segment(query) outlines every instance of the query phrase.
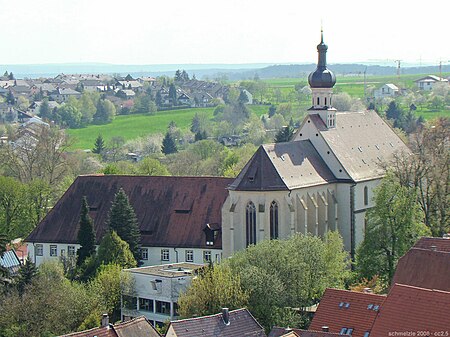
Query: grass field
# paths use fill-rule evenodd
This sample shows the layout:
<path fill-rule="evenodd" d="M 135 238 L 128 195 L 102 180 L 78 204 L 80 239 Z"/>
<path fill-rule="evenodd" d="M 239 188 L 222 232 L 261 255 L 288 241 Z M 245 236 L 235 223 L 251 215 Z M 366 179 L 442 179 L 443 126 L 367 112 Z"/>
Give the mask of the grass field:
<path fill-rule="evenodd" d="M 191 124 L 193 116 L 197 113 L 205 113 L 212 119 L 214 108 L 194 108 L 192 109 L 175 110 L 158 112 L 154 115 L 142 114 L 116 116 L 112 123 L 104 125 L 92 125 L 85 128 L 77 129 L 71 129 L 67 130 L 68 134 L 73 137 L 74 141 L 73 149 L 89 149 L 93 147 L 95 140 L 100 133 L 106 142 L 113 137 L 120 136 L 127 140 L 151 134 L 159 133 L 163 134 L 167 131 L 167 127 L 170 122 L 174 121 L 178 127 L 185 130 L 189 128 Z"/>

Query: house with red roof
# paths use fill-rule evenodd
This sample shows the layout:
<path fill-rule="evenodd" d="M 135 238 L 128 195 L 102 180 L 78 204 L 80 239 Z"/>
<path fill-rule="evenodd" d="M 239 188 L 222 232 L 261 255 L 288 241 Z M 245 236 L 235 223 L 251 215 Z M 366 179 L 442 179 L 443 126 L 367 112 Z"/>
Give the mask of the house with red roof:
<path fill-rule="evenodd" d="M 413 247 L 414 248 L 428 249 L 429 250 L 445 252 L 450 252 L 450 237 L 441 238 L 437 237 L 422 237 L 417 241 Z"/>
<path fill-rule="evenodd" d="M 309 328 L 309 330 L 320 331 L 327 330 L 331 333 L 337 333 L 343 335 L 350 335 L 356 337 L 367 337 L 370 331 L 377 314 L 386 298 L 386 296 L 374 294 L 335 289 L 328 288 L 325 292 L 322 298 Z"/>
<path fill-rule="evenodd" d="M 109 323 L 109 319 L 107 314 L 104 314 L 102 318 L 102 323 L 100 327 L 95 328 L 79 332 L 76 332 L 60 336 L 61 337 L 144 337 L 142 336 L 151 337 L 161 337 L 151 324 L 143 317 L 138 317 L 134 319 L 124 322 L 119 323 L 114 325 Z"/>
<path fill-rule="evenodd" d="M 259 337 L 266 337 L 264 329 L 246 308 L 229 311 L 227 308 L 223 308 L 221 313 L 212 315 L 175 321 L 171 321 L 166 334 L 165 337 L 197 337 L 201 336 L 214 337 L 234 337 L 238 336 Z"/>
<path fill-rule="evenodd" d="M 399 259 L 393 279 L 391 284 L 401 284 L 430 289 L 436 289 L 446 291 L 450 291 L 450 251 L 440 251 L 418 248 L 412 248 L 403 256 Z M 443 240 L 450 242 L 450 240 L 442 239 Z M 445 249 L 444 244 L 441 249 Z"/>
<path fill-rule="evenodd" d="M 370 337 L 405 336 L 448 336 L 450 332 L 450 292 L 423 288 L 399 284 L 395 284 L 391 289 L 382 306 L 371 330 Z"/>

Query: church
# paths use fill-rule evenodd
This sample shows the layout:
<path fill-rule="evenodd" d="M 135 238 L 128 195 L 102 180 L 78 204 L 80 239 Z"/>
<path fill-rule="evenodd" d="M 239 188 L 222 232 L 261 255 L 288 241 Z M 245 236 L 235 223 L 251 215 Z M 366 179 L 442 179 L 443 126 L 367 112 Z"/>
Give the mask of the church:
<path fill-rule="evenodd" d="M 266 239 L 286 238 L 295 233 L 311 234 L 322 236 L 329 230 L 338 230 L 344 240 L 345 247 L 354 256 L 357 245 L 363 240 L 366 211 L 373 206 L 373 191 L 385 173 L 379 165 L 383 162 L 388 162 L 396 152 L 410 152 L 407 147 L 386 122 L 373 110 L 357 112 L 337 111 L 333 106 L 333 87 L 337 80 L 332 71 L 327 68 L 326 55 L 328 47 L 324 42 L 322 31 L 320 43 L 317 47 L 318 57 L 317 69 L 309 75 L 308 80 L 312 93 L 312 104 L 305 119 L 290 142 L 262 145 L 229 187 L 229 195 L 222 209 L 222 245 L 224 257 L 228 257 L 234 252 Z"/>
<path fill-rule="evenodd" d="M 75 256 L 78 248 L 77 236 L 82 197 L 86 195 L 90 208 L 89 216 L 93 219 L 97 245 L 108 230 L 106 220 L 115 194 L 122 187 L 135 210 L 141 233 L 141 262 L 145 265 L 185 262 L 201 263 L 216 262 L 263 240 L 287 238 L 295 233 L 301 233 L 322 236 L 329 230 L 338 230 L 343 238 L 346 249 L 354 256 L 356 247 L 363 240 L 366 211 L 373 206 L 373 192 L 385 173 L 379 164 L 389 161 L 396 152 L 409 152 L 407 147 L 386 122 L 373 110 L 357 112 L 336 111 L 333 107 L 333 88 L 337 78 L 327 67 L 326 58 L 327 48 L 322 35 L 318 49 L 318 62 L 316 70 L 310 74 L 308 79 L 312 92 L 312 105 L 306 117 L 290 142 L 261 145 L 236 179 L 213 177 L 158 177 L 95 175 L 78 177 L 55 206 L 26 239 L 30 258 L 38 265 L 46 260 Z"/>

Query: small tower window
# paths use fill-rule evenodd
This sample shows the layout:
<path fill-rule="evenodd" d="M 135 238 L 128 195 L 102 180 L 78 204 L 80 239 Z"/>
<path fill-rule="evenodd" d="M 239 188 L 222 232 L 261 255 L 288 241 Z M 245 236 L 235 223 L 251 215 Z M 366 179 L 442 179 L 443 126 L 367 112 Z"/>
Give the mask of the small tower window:
<path fill-rule="evenodd" d="M 250 201 L 247 205 L 246 208 L 246 246 L 248 246 L 252 244 L 256 244 L 256 208 L 253 202 Z"/>
<path fill-rule="evenodd" d="M 327 106 L 327 99 L 325 96 L 324 101 L 324 105 Z"/>
<path fill-rule="evenodd" d="M 364 188 L 364 205 L 367 206 L 368 204 L 368 188 L 366 185 Z"/>
<path fill-rule="evenodd" d="M 317 97 L 317 105 L 320 105 L 320 99 L 321 98 Z"/>

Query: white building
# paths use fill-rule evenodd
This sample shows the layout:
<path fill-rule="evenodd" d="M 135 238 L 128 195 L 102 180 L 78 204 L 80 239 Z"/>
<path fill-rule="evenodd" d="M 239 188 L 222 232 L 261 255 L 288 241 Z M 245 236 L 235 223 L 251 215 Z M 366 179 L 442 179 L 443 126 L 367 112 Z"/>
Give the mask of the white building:
<path fill-rule="evenodd" d="M 384 85 L 378 89 L 374 91 L 374 97 L 377 98 L 391 97 L 393 98 L 399 95 L 400 93 L 399 88 L 395 85 L 391 83 L 384 84 Z"/>
<path fill-rule="evenodd" d="M 322 39 L 318 47 L 319 59 L 317 68 L 308 78 L 312 93 L 312 106 L 292 141 L 284 143 L 262 145 L 229 188 L 229 195 L 222 209 L 222 244 L 224 257 L 228 257 L 234 252 L 267 239 L 286 238 L 297 232 L 322 236 L 329 230 L 338 230 L 343 237 L 345 246 L 354 256 L 356 246 L 363 240 L 365 221 L 365 212 L 373 206 L 373 191 L 385 173 L 379 166 L 381 162 L 390 160 L 396 151 L 409 151 L 403 142 L 375 111 L 347 112 L 338 112 L 332 106 L 332 89 L 336 81 L 335 76 L 326 66 L 326 54 L 327 48 Z"/>
<path fill-rule="evenodd" d="M 199 269 L 203 267 L 203 264 L 185 263 L 177 263 L 173 264 L 167 264 L 148 267 L 133 268 L 123 270 L 124 274 L 129 272 L 134 282 L 134 293 L 130 294 L 122 293 L 122 306 L 121 315 L 123 320 L 127 320 L 139 316 L 144 316 L 151 321 L 154 326 L 158 325 L 161 326 L 168 320 L 174 320 L 178 315 L 178 306 L 177 304 L 180 293 L 186 290 L 192 280 L 197 274 Z"/>
<path fill-rule="evenodd" d="M 78 177 L 55 206 L 26 239 L 29 254 L 31 259 L 38 265 L 47 260 L 57 260 L 62 257 L 75 257 L 78 248 L 77 237 L 82 198 L 86 195 L 90 209 L 89 214 L 93 220 L 97 246 L 107 231 L 107 217 L 116 193 L 123 187 L 136 213 L 141 232 L 141 262 L 146 266 L 180 262 L 199 263 L 220 262 L 222 250 L 221 241 L 221 208 L 228 194 L 227 187 L 234 179 L 215 177 L 167 177 L 92 175 Z"/>
<path fill-rule="evenodd" d="M 428 75 L 424 77 L 417 80 L 415 80 L 417 87 L 421 90 L 427 91 L 431 91 L 433 89 L 433 85 L 436 83 L 442 83 L 444 82 L 448 84 L 448 79 L 442 78 L 438 76 L 432 75 Z"/>

